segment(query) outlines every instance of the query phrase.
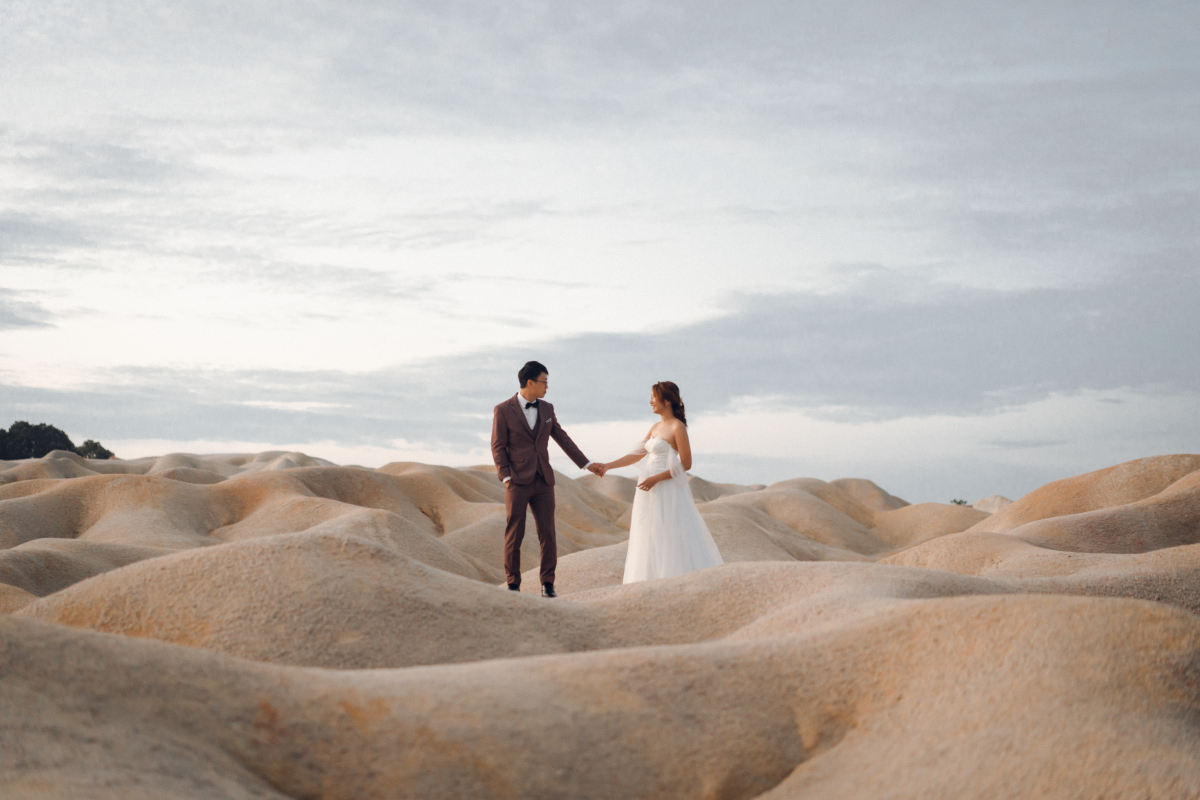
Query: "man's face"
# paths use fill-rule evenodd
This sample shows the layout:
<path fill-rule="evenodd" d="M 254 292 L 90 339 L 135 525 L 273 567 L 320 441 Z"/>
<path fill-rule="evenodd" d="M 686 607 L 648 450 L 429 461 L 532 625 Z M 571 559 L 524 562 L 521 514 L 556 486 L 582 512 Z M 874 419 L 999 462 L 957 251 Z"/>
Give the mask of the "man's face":
<path fill-rule="evenodd" d="M 542 373 L 537 380 L 531 380 L 527 382 L 526 389 L 526 394 L 535 399 L 540 399 L 546 395 L 548 388 L 548 377 L 547 373 Z"/>

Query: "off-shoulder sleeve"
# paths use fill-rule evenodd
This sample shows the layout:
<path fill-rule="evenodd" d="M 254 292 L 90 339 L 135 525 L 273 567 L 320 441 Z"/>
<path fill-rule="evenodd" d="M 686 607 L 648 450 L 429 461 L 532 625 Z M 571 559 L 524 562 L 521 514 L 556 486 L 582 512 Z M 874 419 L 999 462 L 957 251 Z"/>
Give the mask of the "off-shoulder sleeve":
<path fill-rule="evenodd" d="M 643 458 L 648 452 L 645 445 L 647 441 L 643 440 L 635 445 L 628 453 L 630 455 L 636 455 Z"/>
<path fill-rule="evenodd" d="M 668 459 L 669 467 L 672 479 L 680 479 L 687 482 L 687 475 L 683 467 L 680 459 L 674 448 L 670 448 Z"/>

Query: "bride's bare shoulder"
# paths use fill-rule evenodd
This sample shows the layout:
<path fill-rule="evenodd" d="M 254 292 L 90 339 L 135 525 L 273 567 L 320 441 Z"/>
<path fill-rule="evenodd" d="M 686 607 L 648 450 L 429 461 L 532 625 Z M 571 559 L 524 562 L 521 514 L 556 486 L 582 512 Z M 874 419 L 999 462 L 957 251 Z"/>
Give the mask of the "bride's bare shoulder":
<path fill-rule="evenodd" d="M 677 440 L 681 433 L 686 437 L 686 428 L 678 419 L 670 419 L 659 424 L 658 429 L 657 436 L 669 442 L 677 449 Z"/>

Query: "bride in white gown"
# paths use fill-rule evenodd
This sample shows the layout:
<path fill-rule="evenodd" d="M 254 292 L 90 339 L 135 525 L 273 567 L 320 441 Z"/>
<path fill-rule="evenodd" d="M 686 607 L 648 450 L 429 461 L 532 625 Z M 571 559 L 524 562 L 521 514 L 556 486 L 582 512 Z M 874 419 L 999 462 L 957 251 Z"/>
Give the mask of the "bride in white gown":
<path fill-rule="evenodd" d="M 683 405 L 678 388 L 673 382 L 665 381 L 653 385 L 650 402 L 652 411 L 662 419 L 652 427 L 643 441 L 630 454 L 602 466 L 605 471 L 642 462 L 632 512 L 629 542 L 623 583 L 670 577 L 725 563 L 703 519 L 696 508 L 685 471 L 691 467 L 691 453 Z"/>

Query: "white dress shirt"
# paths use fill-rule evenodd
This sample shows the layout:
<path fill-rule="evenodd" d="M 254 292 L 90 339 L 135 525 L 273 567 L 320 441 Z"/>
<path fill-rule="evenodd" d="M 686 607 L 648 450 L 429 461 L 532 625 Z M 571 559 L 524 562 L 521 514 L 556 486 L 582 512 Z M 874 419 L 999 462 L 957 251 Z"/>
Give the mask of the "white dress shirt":
<path fill-rule="evenodd" d="M 531 431 L 535 426 L 537 421 L 538 411 L 538 406 L 527 407 L 525 404 L 532 401 L 527 401 L 518 392 L 517 399 L 523 410 Z"/>
<path fill-rule="evenodd" d="M 540 403 L 539 399 L 539 406 L 526 406 L 526 404 L 533 401 L 528 401 L 518 392 L 516 396 L 516 400 L 523 411 L 531 431 L 536 425 Z M 504 483 L 508 483 L 512 476 L 504 478 Z M 584 468 L 585 469 L 591 466 L 593 462 L 589 461 Z"/>

